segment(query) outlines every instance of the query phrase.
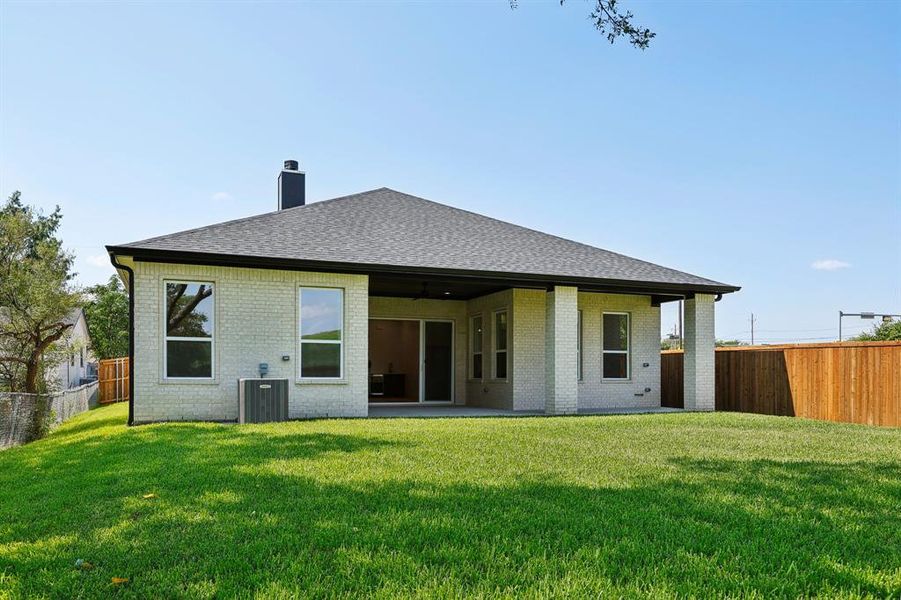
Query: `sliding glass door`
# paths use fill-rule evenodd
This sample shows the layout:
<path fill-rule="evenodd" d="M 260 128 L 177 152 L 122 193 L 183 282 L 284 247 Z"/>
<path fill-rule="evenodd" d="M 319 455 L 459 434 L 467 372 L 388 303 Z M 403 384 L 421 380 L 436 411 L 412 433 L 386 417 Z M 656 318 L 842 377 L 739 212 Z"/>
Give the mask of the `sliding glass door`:
<path fill-rule="evenodd" d="M 453 386 L 454 372 L 453 323 L 449 321 L 410 319 L 371 319 L 369 325 L 369 402 L 389 403 L 418 402 L 453 402 Z"/>
<path fill-rule="evenodd" d="M 425 321 L 423 341 L 423 361 L 424 381 L 423 400 L 428 402 L 437 401 L 452 402 L 453 384 L 453 323 L 444 321 Z"/>

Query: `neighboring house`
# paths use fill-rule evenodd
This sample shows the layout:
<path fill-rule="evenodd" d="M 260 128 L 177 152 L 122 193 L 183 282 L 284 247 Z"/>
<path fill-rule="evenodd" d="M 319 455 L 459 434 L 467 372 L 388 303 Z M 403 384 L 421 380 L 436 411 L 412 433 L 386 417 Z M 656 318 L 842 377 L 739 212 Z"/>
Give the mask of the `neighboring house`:
<path fill-rule="evenodd" d="M 290 160 L 279 176 L 279 211 L 107 248 L 134 301 L 133 423 L 167 420 L 234 420 L 237 416 L 238 378 L 258 376 L 259 363 L 268 363 L 268 377 L 289 378 L 289 417 L 366 416 L 370 402 L 430 402 L 565 414 L 587 409 L 660 406 L 660 303 L 685 299 L 685 407 L 711 411 L 714 406 L 714 301 L 739 288 L 384 188 L 305 205 L 304 176 Z"/>
<path fill-rule="evenodd" d="M 65 323 L 72 325 L 59 345 L 63 354 L 63 359 L 57 367 L 55 372 L 48 373 L 48 382 L 53 387 L 64 390 L 81 385 L 83 380 L 96 378 L 96 363 L 90 347 L 90 337 L 87 326 L 85 314 L 81 308 L 75 308 L 64 319 Z"/>

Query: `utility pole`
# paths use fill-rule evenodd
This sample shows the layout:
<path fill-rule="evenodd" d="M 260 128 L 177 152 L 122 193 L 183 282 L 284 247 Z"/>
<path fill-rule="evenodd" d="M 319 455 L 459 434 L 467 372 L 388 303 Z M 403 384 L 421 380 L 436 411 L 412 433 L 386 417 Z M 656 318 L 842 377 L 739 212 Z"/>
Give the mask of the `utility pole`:
<path fill-rule="evenodd" d="M 755 342 L 755 317 L 753 313 L 751 313 L 750 324 L 751 322 L 751 345 L 753 346 Z"/>

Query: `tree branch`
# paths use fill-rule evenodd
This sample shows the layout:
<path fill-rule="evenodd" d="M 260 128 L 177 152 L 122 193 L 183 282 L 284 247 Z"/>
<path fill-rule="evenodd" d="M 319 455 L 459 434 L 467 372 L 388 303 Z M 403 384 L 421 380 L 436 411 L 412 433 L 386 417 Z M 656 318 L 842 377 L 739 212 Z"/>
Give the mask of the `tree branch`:
<path fill-rule="evenodd" d="M 187 288 L 187 284 L 178 284 L 176 288 L 176 294 L 167 304 L 167 318 L 177 304 L 177 303 L 184 294 Z"/>
<path fill-rule="evenodd" d="M 17 362 L 23 364 L 28 364 L 28 360 L 24 358 L 16 356 L 0 356 L 0 362 Z"/>
<path fill-rule="evenodd" d="M 46 350 L 48 346 L 62 337 L 66 330 L 72 327 L 72 325 L 62 325 L 58 331 L 42 339 L 36 346 L 35 351 L 38 356 Z"/>
<path fill-rule="evenodd" d="M 170 318 L 167 324 L 167 331 L 171 330 L 178 326 L 178 324 L 192 312 L 202 300 L 212 295 L 212 287 L 208 288 L 204 285 L 201 285 L 193 299 L 184 307 L 171 319 Z"/>

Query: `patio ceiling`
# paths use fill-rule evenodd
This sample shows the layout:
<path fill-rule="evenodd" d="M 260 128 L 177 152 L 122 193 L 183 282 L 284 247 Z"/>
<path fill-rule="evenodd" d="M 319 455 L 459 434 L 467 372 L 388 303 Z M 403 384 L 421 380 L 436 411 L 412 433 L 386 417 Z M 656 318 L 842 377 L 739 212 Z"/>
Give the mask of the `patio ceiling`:
<path fill-rule="evenodd" d="M 370 273 L 369 291 L 371 296 L 385 297 L 418 298 L 445 300 L 467 300 L 515 287 L 522 288 L 548 290 L 557 285 L 574 285 L 581 291 L 591 292 L 648 295 L 652 297 L 652 304 L 657 305 L 666 302 L 693 297 L 693 292 L 676 291 L 643 287 L 640 283 L 608 282 L 577 282 L 558 283 L 551 281 L 540 281 L 517 278 L 511 274 L 507 276 L 476 276 L 466 277 L 425 273 L 402 275 L 395 274 L 387 275 Z"/>

